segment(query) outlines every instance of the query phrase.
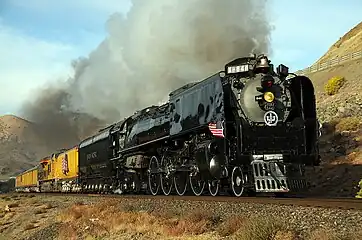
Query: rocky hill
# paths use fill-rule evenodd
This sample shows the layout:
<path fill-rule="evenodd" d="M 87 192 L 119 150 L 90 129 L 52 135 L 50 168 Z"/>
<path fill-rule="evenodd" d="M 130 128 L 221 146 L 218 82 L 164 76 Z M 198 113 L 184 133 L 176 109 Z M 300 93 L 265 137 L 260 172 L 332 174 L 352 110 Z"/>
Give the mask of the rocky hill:
<path fill-rule="evenodd" d="M 74 136 L 64 136 L 64 134 L 60 134 L 59 128 L 57 131 L 49 132 L 49 128 L 45 129 L 43 125 L 34 123 L 12 115 L 6 115 L 4 116 L 0 116 L 0 180 L 5 179 L 18 173 L 28 169 L 36 165 L 40 159 L 60 149 L 71 147 L 74 143 L 78 143 L 80 139 L 74 139 Z M 100 127 L 96 127 L 80 137 L 83 139 L 97 132 Z"/>
<path fill-rule="evenodd" d="M 11 115 L 0 116 L 0 178 L 6 178 L 20 171 L 26 170 L 30 167 L 34 166 L 35 163 L 39 161 L 39 157 L 45 156 L 43 155 L 49 153 L 45 143 L 43 141 L 37 134 L 37 127 L 32 123 L 24 119 Z"/>
<path fill-rule="evenodd" d="M 330 59 L 337 57 L 340 57 L 345 54 L 348 53 L 362 50 L 362 22 L 361 22 L 354 27 L 343 36 L 335 43 L 329 49 L 317 62 L 323 62 Z"/>
<path fill-rule="evenodd" d="M 313 81 L 317 94 L 319 113 L 321 121 L 330 121 L 331 119 L 336 117 L 341 118 L 356 115 L 361 115 L 362 97 L 362 86 L 361 82 L 362 78 L 362 58 L 361 58 L 347 62 L 337 66 L 313 73 L 307 74 Z M 342 37 L 334 44 L 329 49 L 316 63 L 320 63 L 332 59 L 340 57 L 346 54 L 358 51 L 362 51 L 362 22 L 361 22 Z M 336 76 L 343 77 L 346 81 L 338 93 L 332 96 L 327 95 L 324 88 L 329 79 Z"/>
<path fill-rule="evenodd" d="M 361 116 L 362 98 L 362 58 L 356 60 L 344 63 L 335 67 L 306 75 L 313 80 L 317 96 L 318 111 L 321 122 L 331 121 L 334 118 L 341 118 L 351 116 Z M 343 77 L 345 79 L 345 83 L 340 89 L 337 94 L 330 96 L 326 94 L 324 87 L 330 79 L 337 76 Z"/>
<path fill-rule="evenodd" d="M 356 194 L 358 181 L 362 178 L 362 71 L 362 57 L 328 69 L 312 73 L 306 74 L 313 81 L 317 96 L 318 117 L 323 124 L 323 135 L 320 142 L 320 147 L 322 158 L 322 166 L 315 169 L 311 174 L 314 179 L 315 192 L 323 193 L 327 193 L 334 196 L 351 196 Z M 362 22 L 361 22 L 337 41 L 316 63 L 321 62 L 353 52 L 362 50 Z M 332 95 L 327 94 L 325 87 L 329 80 L 335 77 L 344 79 L 344 83 L 337 93 Z"/>

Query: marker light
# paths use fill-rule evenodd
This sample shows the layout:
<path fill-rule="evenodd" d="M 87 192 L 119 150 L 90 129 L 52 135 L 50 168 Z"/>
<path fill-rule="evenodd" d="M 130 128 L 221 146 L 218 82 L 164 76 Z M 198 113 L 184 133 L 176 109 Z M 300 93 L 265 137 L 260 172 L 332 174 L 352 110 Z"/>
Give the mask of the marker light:
<path fill-rule="evenodd" d="M 262 87 L 267 88 L 268 88 L 272 87 L 273 83 L 273 81 L 271 80 L 267 80 L 262 82 Z"/>
<path fill-rule="evenodd" d="M 273 93 L 271 92 L 265 92 L 263 98 L 264 96 L 264 99 L 266 102 L 270 102 L 269 103 L 274 101 L 274 97 L 275 98 Z"/>

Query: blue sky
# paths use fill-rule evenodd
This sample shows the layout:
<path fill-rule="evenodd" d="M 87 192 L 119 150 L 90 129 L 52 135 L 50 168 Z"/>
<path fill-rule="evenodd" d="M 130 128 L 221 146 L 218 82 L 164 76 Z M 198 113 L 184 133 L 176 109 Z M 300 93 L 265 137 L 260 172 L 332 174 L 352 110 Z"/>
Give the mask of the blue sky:
<path fill-rule="evenodd" d="M 0 115 L 7 114 L 18 114 L 18 110 L 24 99 L 32 97 L 35 89 L 50 81 L 55 81 L 69 76 L 70 72 L 69 66 L 72 59 L 89 54 L 106 36 L 105 23 L 111 13 L 118 12 L 126 13 L 130 6 L 130 0 L 0 0 L 0 85 L 1 89 L 0 102 Z M 341 36 L 362 20 L 362 0 L 351 0 L 347 1 L 337 0 L 274 0 L 271 8 L 272 16 L 272 23 L 275 28 L 272 34 L 272 61 L 277 64 L 282 63 L 289 65 L 293 71 L 306 67 L 311 64 L 327 51 L 330 46 Z"/>

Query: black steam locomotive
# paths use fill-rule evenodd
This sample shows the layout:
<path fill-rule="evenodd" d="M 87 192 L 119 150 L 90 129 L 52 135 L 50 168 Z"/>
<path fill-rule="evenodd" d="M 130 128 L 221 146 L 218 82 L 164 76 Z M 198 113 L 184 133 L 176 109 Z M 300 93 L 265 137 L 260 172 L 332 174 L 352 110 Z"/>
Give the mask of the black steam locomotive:
<path fill-rule="evenodd" d="M 121 121 L 101 130 L 98 134 L 81 142 L 79 146 L 79 184 L 82 191 L 119 192 L 139 193 L 145 191 L 155 195 L 162 193 L 166 195 L 173 193 L 184 195 L 190 190 L 196 195 L 201 195 L 208 188 L 209 193 L 215 197 L 222 189 L 238 196 L 248 193 L 264 192 L 275 193 L 295 192 L 306 188 L 305 165 L 319 165 L 318 134 L 318 125 L 313 84 L 310 79 L 304 76 L 290 76 L 288 68 L 281 63 L 274 72 L 274 67 L 265 55 L 237 58 L 225 66 L 225 70 L 198 82 L 188 84 L 170 93 L 168 102 L 160 106 L 150 106 Z"/>

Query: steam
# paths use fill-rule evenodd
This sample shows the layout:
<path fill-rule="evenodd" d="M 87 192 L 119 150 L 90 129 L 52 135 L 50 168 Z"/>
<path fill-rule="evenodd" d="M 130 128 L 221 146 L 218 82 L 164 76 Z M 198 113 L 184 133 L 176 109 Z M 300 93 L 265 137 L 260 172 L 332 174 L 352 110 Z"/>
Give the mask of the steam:
<path fill-rule="evenodd" d="M 89 134 L 97 127 L 117 121 L 132 114 L 137 110 L 166 101 L 169 92 L 187 83 L 201 80 L 221 70 L 226 63 L 238 57 L 247 56 L 251 53 L 270 53 L 269 45 L 271 29 L 267 14 L 267 0 L 229 0 L 225 1 L 215 0 L 159 0 L 155 1 L 133 0 L 133 4 L 127 16 L 116 13 L 112 15 L 106 23 L 108 35 L 104 41 L 86 58 L 82 58 L 73 62 L 74 76 L 61 86 L 57 85 L 39 92 L 35 101 L 24 105 L 24 110 L 28 117 L 33 120 L 41 126 L 47 126 L 49 136 L 53 138 L 62 132 L 61 143 L 70 145 Z"/>

